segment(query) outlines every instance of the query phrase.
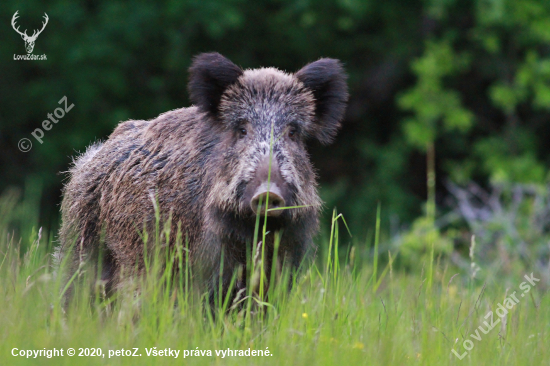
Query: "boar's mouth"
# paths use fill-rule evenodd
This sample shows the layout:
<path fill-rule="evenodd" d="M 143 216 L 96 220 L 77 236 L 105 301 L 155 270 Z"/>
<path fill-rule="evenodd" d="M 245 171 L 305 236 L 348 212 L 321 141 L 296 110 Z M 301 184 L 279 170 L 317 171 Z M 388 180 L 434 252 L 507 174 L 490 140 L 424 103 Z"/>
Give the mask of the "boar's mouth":
<path fill-rule="evenodd" d="M 214 211 L 214 215 L 222 226 L 217 229 L 230 234 L 230 236 L 247 241 L 253 238 L 256 226 L 257 216 L 250 214 L 243 215 L 237 212 L 229 212 L 218 209 Z M 289 227 L 291 221 L 290 219 L 290 215 L 287 210 L 284 210 L 282 214 L 276 217 L 268 217 L 266 222 L 264 216 L 260 216 L 258 230 L 259 236 L 261 236 L 263 231 L 264 225 L 266 225 L 266 231 L 273 232 L 283 230 Z"/>

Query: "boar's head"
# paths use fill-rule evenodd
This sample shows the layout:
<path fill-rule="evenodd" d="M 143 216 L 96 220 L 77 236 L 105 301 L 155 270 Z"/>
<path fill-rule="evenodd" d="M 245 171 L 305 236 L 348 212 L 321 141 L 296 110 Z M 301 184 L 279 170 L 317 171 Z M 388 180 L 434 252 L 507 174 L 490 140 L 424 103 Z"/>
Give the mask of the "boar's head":
<path fill-rule="evenodd" d="M 208 204 L 226 212 L 231 212 L 241 217 L 255 217 L 259 208 L 261 215 L 266 213 L 266 200 L 268 209 L 296 206 L 307 206 L 301 208 L 267 211 L 267 215 L 274 221 L 292 221 L 309 212 L 317 214 L 321 205 L 317 190 L 316 176 L 311 164 L 306 148 L 306 141 L 313 138 L 326 145 L 334 139 L 344 114 L 348 96 L 345 73 L 340 62 L 334 59 L 323 58 L 307 65 L 293 75 L 273 68 L 243 70 L 218 53 L 206 53 L 196 57 L 190 69 L 189 89 L 191 100 L 206 116 L 213 133 L 221 134 L 219 155 L 216 167 L 219 171 L 213 184 Z"/>

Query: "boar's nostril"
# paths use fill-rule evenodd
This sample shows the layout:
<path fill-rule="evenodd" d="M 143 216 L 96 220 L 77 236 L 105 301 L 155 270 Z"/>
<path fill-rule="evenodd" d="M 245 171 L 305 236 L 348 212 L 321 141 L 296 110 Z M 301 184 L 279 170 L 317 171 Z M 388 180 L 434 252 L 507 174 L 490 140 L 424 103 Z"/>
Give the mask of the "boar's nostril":
<path fill-rule="evenodd" d="M 285 206 L 285 200 L 281 196 L 277 186 L 272 186 L 269 192 L 269 198 L 268 195 L 268 190 L 264 187 L 260 187 L 254 196 L 251 200 L 250 204 L 253 211 L 256 215 L 258 212 L 258 207 L 261 215 L 265 214 L 266 207 L 265 202 L 267 198 L 269 200 L 268 209 L 281 208 Z M 272 217 L 276 217 L 282 214 L 282 210 L 277 210 L 275 211 L 268 211 L 266 216 Z"/>

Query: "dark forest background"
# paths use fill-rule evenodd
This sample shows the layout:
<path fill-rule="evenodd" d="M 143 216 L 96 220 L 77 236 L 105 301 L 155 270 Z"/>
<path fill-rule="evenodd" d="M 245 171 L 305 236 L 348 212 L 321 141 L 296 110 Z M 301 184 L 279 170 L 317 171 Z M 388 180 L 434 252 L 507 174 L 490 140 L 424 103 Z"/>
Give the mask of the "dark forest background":
<path fill-rule="evenodd" d="M 190 105 L 186 89 L 187 70 L 194 54 L 216 50 L 244 68 L 272 66 L 291 72 L 323 56 L 341 59 L 349 73 L 350 101 L 343 128 L 334 144 L 327 147 L 311 144 L 311 157 L 319 172 L 323 198 L 329 215 L 335 205 L 355 232 L 363 234 L 374 225 L 377 203 L 381 202 L 383 227 L 407 227 L 436 206 L 438 218 L 453 208 L 451 187 L 476 187 L 490 192 L 499 187 L 530 187 L 543 193 L 549 178 L 550 151 L 550 2 L 542 0 L 386 0 L 338 0 L 118 1 L 25 1 L 3 0 L 0 5 L 0 192 L 18 190 L 23 205 L 40 205 L 40 212 L 22 211 L 15 226 L 39 225 L 56 228 L 63 177 L 73 157 L 93 142 L 106 139 L 120 121 L 131 119 L 150 119 L 166 111 Z M 34 55 L 47 54 L 47 61 L 14 61 L 14 55 L 26 54 L 23 41 L 10 25 L 11 18 L 18 9 L 20 29 L 40 29 L 45 11 L 50 21 L 35 43 Z M 64 96 L 76 106 L 49 131 L 44 131 L 43 145 L 30 136 Z M 33 144 L 32 150 L 25 153 L 18 150 L 18 140 L 29 137 Z M 435 173 L 435 185 L 427 184 L 427 173 Z"/>

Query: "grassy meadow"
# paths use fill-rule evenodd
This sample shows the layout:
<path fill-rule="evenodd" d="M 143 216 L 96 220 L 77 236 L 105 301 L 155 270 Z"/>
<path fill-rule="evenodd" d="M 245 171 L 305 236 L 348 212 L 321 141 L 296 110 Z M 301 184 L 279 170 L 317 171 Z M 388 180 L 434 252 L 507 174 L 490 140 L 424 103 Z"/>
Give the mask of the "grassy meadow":
<path fill-rule="evenodd" d="M 74 277 L 77 288 L 74 298 L 64 312 L 62 298 L 64 284 L 55 273 L 52 258 L 55 236 L 35 228 L 28 237 L 19 237 L 8 229 L 9 215 L 17 210 L 17 202 L 5 194 L 0 205 L 0 365 L 175 365 L 180 364 L 203 365 L 495 365 L 543 365 L 549 362 L 550 299 L 545 294 L 545 282 L 523 276 L 532 272 L 523 267 L 505 276 L 494 266 L 485 268 L 474 263 L 476 247 L 470 254 L 471 270 L 460 269 L 447 258 L 439 257 L 416 263 L 417 267 L 406 271 L 397 265 L 400 253 L 385 250 L 378 225 L 374 223 L 371 244 L 350 237 L 341 216 L 334 214 L 332 222 L 324 223 L 326 234 L 317 239 L 319 248 L 315 262 L 305 265 L 290 292 L 280 285 L 268 287 L 267 303 L 250 291 L 242 296 L 242 305 L 237 307 L 220 297 L 213 312 L 205 310 L 205 296 L 191 286 L 184 245 L 178 244 L 172 251 L 159 250 L 152 254 L 147 266 L 148 276 L 111 299 L 102 298 L 101 290 L 90 293 L 85 283 L 96 283 L 84 266 Z M 261 252 L 253 258 L 255 274 L 261 273 Z M 162 247 L 163 231 L 160 227 L 154 239 L 157 248 Z M 49 357 L 45 352 L 52 349 L 63 350 L 63 355 Z M 268 280 L 257 276 L 250 276 L 249 288 L 259 287 L 250 282 Z M 255 352 L 261 356 L 239 355 L 239 351 Z M 273 275 L 282 283 L 286 273 Z M 169 355 L 154 355 L 153 351 L 166 351 Z M 77 353 L 73 356 L 66 355 L 70 347 Z M 184 269 L 172 276 L 174 268 Z"/>

